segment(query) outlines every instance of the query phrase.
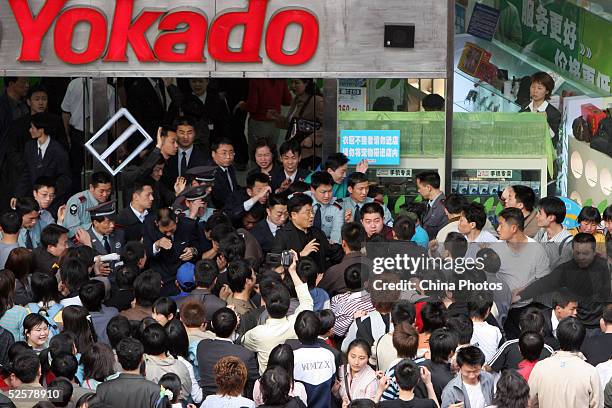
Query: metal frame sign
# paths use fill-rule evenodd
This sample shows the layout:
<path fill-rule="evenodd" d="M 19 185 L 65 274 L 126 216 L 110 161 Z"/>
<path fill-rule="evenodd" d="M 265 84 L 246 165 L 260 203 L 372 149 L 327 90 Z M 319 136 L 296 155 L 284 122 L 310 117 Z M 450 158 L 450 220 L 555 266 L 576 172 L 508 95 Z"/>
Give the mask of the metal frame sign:
<path fill-rule="evenodd" d="M 0 71 L 6 75 L 91 76 L 160 76 L 172 71 L 172 76 L 236 76 L 265 77 L 287 72 L 304 77 L 405 77 L 408 72 L 415 77 L 445 77 L 447 6 L 438 0 L 356 0 L 348 2 L 305 0 L 12 0 L 6 0 L 0 11 L 0 59 L 3 63 Z M 401 21 L 416 24 L 415 49 L 383 48 L 384 22 Z"/>

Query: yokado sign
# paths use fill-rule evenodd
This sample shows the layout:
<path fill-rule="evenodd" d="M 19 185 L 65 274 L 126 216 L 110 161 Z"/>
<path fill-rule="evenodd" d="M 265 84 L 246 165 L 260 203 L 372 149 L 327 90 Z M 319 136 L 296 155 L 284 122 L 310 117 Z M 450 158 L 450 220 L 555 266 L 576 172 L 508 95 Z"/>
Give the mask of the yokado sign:
<path fill-rule="evenodd" d="M 250 0 L 247 11 L 229 11 L 217 17 L 209 27 L 207 17 L 201 12 L 193 10 L 179 11 L 144 10 L 134 17 L 134 0 L 117 0 L 110 30 L 108 26 L 108 17 L 101 11 L 93 7 L 81 6 L 64 8 L 68 0 L 47 0 L 38 14 L 34 16 L 27 0 L 8 0 L 22 36 L 22 44 L 18 60 L 24 62 L 41 62 L 41 42 L 55 21 L 53 41 L 55 54 L 62 61 L 72 64 L 88 64 L 101 58 L 106 62 L 127 62 L 126 50 L 129 43 L 140 62 L 180 62 L 205 63 L 204 50 L 208 33 L 208 53 L 214 59 L 221 62 L 261 62 L 260 51 L 261 39 L 265 35 L 265 50 L 268 57 L 278 65 L 300 65 L 311 59 L 317 48 L 319 33 L 317 18 L 310 11 L 298 9 L 286 9 L 278 12 L 268 21 L 267 30 L 263 30 L 268 0 Z M 285 32 L 290 24 L 300 25 L 302 32 L 298 47 L 292 54 L 285 52 L 283 46 Z M 73 49 L 73 37 L 77 26 L 84 23 L 90 27 L 89 38 L 84 50 L 78 51 Z M 231 50 L 228 45 L 231 31 L 238 26 L 245 27 L 241 50 Z M 149 45 L 145 34 L 155 26 L 159 33 L 153 45 Z"/>

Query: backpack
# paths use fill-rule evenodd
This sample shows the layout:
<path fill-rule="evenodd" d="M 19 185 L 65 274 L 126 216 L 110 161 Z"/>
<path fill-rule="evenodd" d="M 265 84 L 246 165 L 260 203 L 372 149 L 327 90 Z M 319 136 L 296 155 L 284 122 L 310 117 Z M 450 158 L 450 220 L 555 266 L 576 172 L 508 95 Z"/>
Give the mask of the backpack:
<path fill-rule="evenodd" d="M 577 139 L 575 140 L 584 141 L 590 143 L 592 138 L 592 134 L 589 127 L 588 122 L 581 116 L 580 116 L 573 120 L 572 126 L 572 130 L 573 136 Z"/>
<path fill-rule="evenodd" d="M 39 314 L 44 317 L 47 321 L 49 325 L 49 329 L 50 337 L 60 333 L 60 331 L 57 322 L 54 320 L 57 314 L 63 309 L 63 305 L 57 303 L 52 306 L 48 309 L 41 308 L 37 303 L 29 303 L 27 306 L 31 313 L 35 313 Z"/>
<path fill-rule="evenodd" d="M 608 109 L 606 118 L 602 119 L 599 124 L 597 131 L 590 144 L 591 148 L 599 151 L 612 157 L 612 119 L 610 109 Z"/>

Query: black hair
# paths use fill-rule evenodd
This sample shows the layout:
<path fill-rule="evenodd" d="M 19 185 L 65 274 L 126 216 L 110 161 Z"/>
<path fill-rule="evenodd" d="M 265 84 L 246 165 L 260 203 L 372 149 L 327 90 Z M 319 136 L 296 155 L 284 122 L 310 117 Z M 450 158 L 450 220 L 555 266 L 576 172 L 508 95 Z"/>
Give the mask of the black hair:
<path fill-rule="evenodd" d="M 466 364 L 473 366 L 483 366 L 485 363 L 485 356 L 483 352 L 479 348 L 475 346 L 469 346 L 460 348 L 457 352 L 457 366 L 461 367 Z"/>
<path fill-rule="evenodd" d="M 99 280 L 94 280 L 92 279 L 82 285 L 79 291 L 79 297 L 84 307 L 90 312 L 95 311 L 100 311 L 103 302 L 105 297 L 105 287 L 103 282 Z"/>
<path fill-rule="evenodd" d="M 523 332 L 519 338 L 519 349 L 523 358 L 529 361 L 538 361 L 542 350 L 544 346 L 544 340 L 543 336 L 539 333 L 535 332 Z"/>
<path fill-rule="evenodd" d="M 144 352 L 144 347 L 140 341 L 131 337 L 128 337 L 120 341 L 116 348 L 117 359 L 123 369 L 131 371 L 136 370 L 140 365 Z"/>
<path fill-rule="evenodd" d="M 180 126 L 190 126 L 194 128 L 195 130 L 196 125 L 194 119 L 188 116 L 180 116 L 173 120 L 172 126 L 176 129 Z"/>
<path fill-rule="evenodd" d="M 229 338 L 235 330 L 238 323 L 237 317 L 235 312 L 227 307 L 219 308 L 213 315 L 212 320 L 212 328 L 219 338 Z"/>
<path fill-rule="evenodd" d="M 348 187 L 353 188 L 354 188 L 356 184 L 367 182 L 368 182 L 368 179 L 365 173 L 359 172 L 354 172 L 349 175 L 348 180 Z"/>
<path fill-rule="evenodd" d="M 500 270 L 501 264 L 501 260 L 498 254 L 491 248 L 481 248 L 477 253 L 476 257 L 481 259 L 483 265 L 482 271 L 489 273 L 496 273 Z"/>
<path fill-rule="evenodd" d="M 310 182 L 311 187 L 315 190 L 322 185 L 327 186 L 333 186 L 334 182 L 333 178 L 330 173 L 322 171 L 312 173 L 311 180 L 311 184 Z"/>
<path fill-rule="evenodd" d="M 425 171 L 416 175 L 416 179 L 421 183 L 430 186 L 435 189 L 439 189 L 441 181 L 439 173 L 436 171 Z"/>
<path fill-rule="evenodd" d="M 212 232 L 213 229 L 219 225 L 225 225 L 231 227 L 231 221 L 227 215 L 223 212 L 216 212 L 211 215 L 208 219 L 204 226 L 204 232 Z"/>
<path fill-rule="evenodd" d="M 147 354 L 156 356 L 164 353 L 168 351 L 168 340 L 167 335 L 162 325 L 158 323 L 152 323 L 143 330 L 142 337 L 142 341 L 145 352 Z"/>
<path fill-rule="evenodd" d="M 404 324 L 412 325 L 415 321 L 416 315 L 416 311 L 415 306 L 411 302 L 405 301 L 402 301 L 395 303 L 391 312 L 391 320 L 395 326 L 400 326 Z"/>
<path fill-rule="evenodd" d="M 42 230 L 41 235 L 41 246 L 46 249 L 50 246 L 55 246 L 58 244 L 60 237 L 64 234 L 68 234 L 69 230 L 57 224 L 49 224 Z"/>
<path fill-rule="evenodd" d="M 131 336 L 131 326 L 129 320 L 125 316 L 121 315 L 117 315 L 110 319 L 106 327 L 106 331 L 110 344 L 113 349 L 116 349 L 119 342 L 123 339 Z"/>
<path fill-rule="evenodd" d="M 94 172 L 91 176 L 90 184 L 95 188 L 96 187 L 100 184 L 112 184 L 113 178 L 112 180 L 112 176 L 108 173 L 103 171 Z"/>
<path fill-rule="evenodd" d="M 566 288 L 562 288 L 557 291 L 553 293 L 551 307 L 552 305 L 553 310 L 558 306 L 564 308 L 571 302 L 578 302 L 578 297 Z"/>
<path fill-rule="evenodd" d="M 460 314 L 452 317 L 449 317 L 446 321 L 446 327 L 456 334 L 460 345 L 470 344 L 473 333 L 473 322 L 466 314 Z"/>
<path fill-rule="evenodd" d="M 453 259 L 465 257 L 468 247 L 468 243 L 466 237 L 462 234 L 458 232 L 453 232 L 448 233 L 446 238 L 444 242 L 444 246 L 445 250 L 449 251 L 450 255 Z"/>
<path fill-rule="evenodd" d="M 44 112 L 39 112 L 31 116 L 30 122 L 33 127 L 37 129 L 43 129 L 45 134 L 51 136 L 57 136 L 52 134 L 55 129 L 51 121 L 50 113 Z"/>
<path fill-rule="evenodd" d="M 223 238 L 236 231 L 234 227 L 229 224 L 221 223 L 214 226 L 210 231 L 210 235 L 211 241 L 220 242 Z"/>
<path fill-rule="evenodd" d="M 173 397 L 170 403 L 178 403 L 180 397 L 181 381 L 179 376 L 172 372 L 168 372 L 162 376 L 159 380 L 158 384 L 171 391 L 173 395 Z"/>
<path fill-rule="evenodd" d="M 577 218 L 578 223 L 585 221 L 592 222 L 598 224 L 601 222 L 601 215 L 598 209 L 592 206 L 584 206 L 581 210 Z"/>
<path fill-rule="evenodd" d="M 271 209 L 272 208 L 277 205 L 287 206 L 287 199 L 284 195 L 278 194 L 272 194 L 268 196 L 267 204 L 267 208 Z"/>
<path fill-rule="evenodd" d="M 63 353 L 59 355 L 54 357 L 51 362 L 51 370 L 53 374 L 57 377 L 63 377 L 67 378 L 71 381 L 73 381 L 78 369 L 79 362 L 78 362 L 76 357 L 71 353 Z"/>
<path fill-rule="evenodd" d="M 48 90 L 45 86 L 41 84 L 37 84 L 29 87 L 26 99 L 31 99 L 34 93 L 43 92 L 48 95 Z M 5 84 L 8 85 L 8 84 L 9 83 Z"/>
<path fill-rule="evenodd" d="M 317 276 L 320 272 L 318 265 L 312 258 L 305 257 L 298 260 L 297 266 L 297 273 L 301 281 L 307 283 L 309 289 L 316 287 L 316 282 Z"/>
<path fill-rule="evenodd" d="M 312 198 L 307 195 L 303 194 L 294 194 L 288 201 L 287 205 L 287 209 L 290 216 L 293 212 L 298 213 L 303 209 L 302 208 L 308 205 L 312 205 L 313 201 Z"/>
<path fill-rule="evenodd" d="M 235 145 L 234 144 L 230 139 L 226 138 L 218 138 L 220 139 L 213 140 L 211 144 L 211 151 L 212 151 L 216 152 L 222 144 L 223 145 L 229 145 L 233 147 Z"/>
<path fill-rule="evenodd" d="M 347 349 L 347 355 L 349 354 L 352 349 L 358 347 L 364 350 L 367 354 L 368 358 L 371 357 L 371 348 L 369 344 L 364 340 L 359 338 L 357 338 L 350 343 Z"/>
<path fill-rule="evenodd" d="M 243 259 L 237 259 L 230 262 L 227 266 L 227 277 L 229 286 L 232 292 L 236 293 L 244 291 L 247 279 L 252 279 L 253 275 L 253 271 L 249 262 Z"/>
<path fill-rule="evenodd" d="M 544 317 L 541 310 L 534 307 L 530 307 L 522 313 L 519 319 L 519 328 L 521 333 L 526 332 L 534 332 L 542 334 L 544 329 L 544 323 L 545 325 Z"/>
<path fill-rule="evenodd" d="M 98 402 L 97 397 L 96 399 L 96 394 L 92 392 L 84 394 L 76 401 L 75 408 L 82 408 L 86 405 L 93 408 L 94 404 L 98 405 L 96 408 L 101 408 L 103 407 L 99 407 Z M 103 408 L 108 408 L 109 407 L 105 407 Z"/>
<path fill-rule="evenodd" d="M 289 291 L 283 284 L 276 286 L 276 290 L 270 291 L 270 293 L 262 293 L 269 316 L 273 318 L 281 318 L 286 316 L 290 303 L 290 295 Z"/>
<path fill-rule="evenodd" d="M 115 274 L 115 278 L 116 284 L 119 289 L 133 289 L 133 285 L 135 280 L 139 273 L 138 267 L 132 264 L 127 264 L 123 263 L 125 264 L 117 270 Z"/>
<path fill-rule="evenodd" d="M 469 223 L 474 222 L 475 224 L 475 229 L 481 231 L 484 227 L 486 223 L 487 219 L 485 208 L 482 204 L 474 202 L 470 202 L 465 206 L 462 211 L 463 215 Z"/>
<path fill-rule="evenodd" d="M 56 182 L 54 178 L 47 176 L 41 176 L 37 178 L 36 179 L 33 184 L 33 190 L 36 191 L 40 190 L 43 187 L 50 187 L 55 188 L 56 186 Z"/>
<path fill-rule="evenodd" d="M 341 229 L 341 239 L 347 243 L 347 245 L 351 251 L 360 251 L 364 247 L 367 236 L 366 232 L 362 224 L 357 222 L 348 222 L 343 225 Z"/>
<path fill-rule="evenodd" d="M 293 389 L 294 375 L 294 354 L 293 350 L 290 345 L 286 344 L 279 344 L 273 348 L 269 355 L 268 362 L 268 367 L 275 366 L 281 367 L 287 371 L 287 377 Z"/>
<path fill-rule="evenodd" d="M 212 260 L 199 260 L 195 265 L 194 276 L 194 280 L 196 287 L 207 288 L 211 288 L 213 285 L 219 274 L 217 263 Z"/>
<path fill-rule="evenodd" d="M 324 309 L 317 312 L 321 326 L 319 335 L 325 334 L 331 330 L 335 324 L 336 319 L 334 313 L 329 309 Z"/>
<path fill-rule="evenodd" d="M 37 325 L 43 324 L 48 327 L 49 323 L 46 318 L 42 315 L 37 313 L 29 313 L 24 319 L 22 323 L 24 338 L 27 333 L 32 331 Z"/>
<path fill-rule="evenodd" d="M 394 231 L 398 240 L 408 241 L 411 240 L 415 233 L 416 226 L 414 222 L 409 218 L 404 216 L 400 216 L 394 221 L 393 228 Z"/>
<path fill-rule="evenodd" d="M 252 145 L 251 156 L 252 160 L 255 161 L 255 156 L 258 149 L 263 147 L 267 147 L 270 151 L 272 155 L 274 163 L 276 160 L 275 154 L 277 149 L 276 150 L 276 145 L 270 141 L 267 137 L 260 137 L 258 138 L 257 138 L 253 146 Z"/>
<path fill-rule="evenodd" d="M 566 208 L 564 203 L 561 199 L 557 197 L 552 196 L 540 199 L 538 205 L 543 211 L 547 216 L 553 215 L 557 224 L 562 224 L 565 218 L 566 214 Z"/>
<path fill-rule="evenodd" d="M 498 216 L 504 219 L 508 224 L 512 225 L 516 225 L 519 230 L 522 231 L 524 230 L 524 225 L 525 219 L 523 214 L 520 209 L 512 207 L 506 208 L 501 211 Z"/>
<path fill-rule="evenodd" d="M 243 259 L 245 255 L 246 249 L 246 244 L 244 238 L 237 233 L 233 232 L 228 234 L 222 238 L 218 241 L 219 245 L 218 254 L 223 255 L 228 263 L 238 259 Z"/>
<path fill-rule="evenodd" d="M 372 400 L 368 398 L 358 398 L 360 399 L 355 399 L 353 400 L 349 403 L 348 408 L 376 408 L 377 404 Z"/>
<path fill-rule="evenodd" d="M 315 312 L 306 310 L 299 313 L 294 324 L 294 329 L 299 340 L 304 344 L 313 344 L 316 342 L 321 330 L 321 321 Z"/>
<path fill-rule="evenodd" d="M 414 389 L 418 382 L 420 378 L 420 368 L 412 359 L 404 358 L 396 365 L 395 370 L 395 379 L 400 389 L 408 391 Z"/>
<path fill-rule="evenodd" d="M 444 327 L 434 330 L 431 334 L 429 340 L 429 346 L 431 355 L 430 359 L 435 363 L 445 363 L 448 361 L 450 354 L 454 352 L 458 345 L 458 336 L 448 328 Z"/>
<path fill-rule="evenodd" d="M 484 292 L 476 292 L 471 295 L 467 303 L 468 311 L 470 317 L 476 317 L 484 320 L 488 315 L 493 305 L 493 302 L 491 296 Z"/>
<path fill-rule="evenodd" d="M 9 372 L 14 374 L 20 381 L 26 384 L 34 383 L 39 373 L 40 363 L 38 357 L 34 351 L 23 351 L 16 356 L 12 361 L 10 365 Z"/>
<path fill-rule="evenodd" d="M 279 148 L 279 155 L 282 156 L 287 153 L 290 152 L 294 153 L 295 155 L 300 156 L 301 152 L 301 148 L 299 143 L 292 139 L 290 139 L 281 144 Z"/>
<path fill-rule="evenodd" d="M 503 408 L 523 408 L 529 406 L 529 386 L 526 380 L 515 370 L 509 369 L 503 371 L 501 376 L 497 383 L 495 396 L 492 402 L 496 407 Z"/>
<path fill-rule="evenodd" d="M 604 221 L 612 221 L 612 205 L 607 206 L 603 212 L 603 217 L 602 217 Z"/>
<path fill-rule="evenodd" d="M 555 82 L 551 75 L 545 72 L 536 72 L 531 76 L 531 80 L 530 85 L 535 84 L 533 83 L 538 83 L 545 87 L 547 92 L 545 97 L 546 101 L 550 99 L 555 86 Z"/>
<path fill-rule="evenodd" d="M 441 302 L 426 302 L 423 306 L 421 310 L 421 316 L 423 323 L 422 332 L 432 332 L 439 328 L 444 327 L 445 323 L 445 305 Z"/>
<path fill-rule="evenodd" d="M 444 110 L 444 106 L 445 102 L 444 98 L 438 94 L 429 94 L 423 98 L 421 102 L 422 106 L 425 111 L 440 111 Z"/>
<path fill-rule="evenodd" d="M 360 214 L 359 215 L 361 219 L 363 218 L 365 214 L 379 214 L 383 220 L 384 218 L 384 210 L 382 206 L 382 205 L 377 202 L 370 202 L 363 205 L 360 210 Z"/>
<path fill-rule="evenodd" d="M 82 354 L 92 346 L 97 340 L 97 336 L 90 318 L 89 312 L 82 306 L 74 305 L 70 305 L 63 308 L 62 313 L 63 325 L 64 323 L 63 331 L 72 333 L 75 337 L 75 342 L 78 352 Z"/>
<path fill-rule="evenodd" d="M 248 189 L 252 189 L 255 185 L 256 181 L 257 182 L 264 184 L 270 184 L 270 176 L 264 173 L 260 172 L 256 172 L 247 176 L 246 182 L 246 186 Z"/>
<path fill-rule="evenodd" d="M 608 325 L 612 324 L 612 304 L 607 304 L 604 309 L 602 315 L 602 320 L 603 318 L 605 324 Z"/>
<path fill-rule="evenodd" d="M 362 272 L 364 268 L 364 265 L 360 263 L 356 263 L 347 267 L 344 272 L 344 281 L 346 286 L 349 291 L 356 291 L 362 289 L 364 280 Z"/>
<path fill-rule="evenodd" d="M 534 210 L 533 209 L 535 204 L 536 197 L 534 191 L 530 187 L 522 185 L 513 185 L 511 187 L 515 194 L 515 197 L 518 202 L 522 203 L 525 209 L 530 212 Z"/>
<path fill-rule="evenodd" d="M 155 301 L 159 297 L 161 289 L 162 281 L 161 275 L 159 273 L 152 270 L 147 270 L 138 275 L 134 281 L 133 285 L 136 302 L 138 304 L 145 307 L 152 306 Z"/>
<path fill-rule="evenodd" d="M 176 358 L 181 357 L 188 360 L 189 346 L 190 343 L 186 329 L 182 322 L 178 319 L 173 319 L 168 322 L 164 328 L 165 329 L 168 342 L 168 352 Z"/>
<path fill-rule="evenodd" d="M 69 258 L 62 262 L 59 272 L 61 280 L 68 288 L 72 292 L 78 292 L 82 286 L 89 281 L 89 275 L 86 266 L 79 259 L 73 258 Z"/>
<path fill-rule="evenodd" d="M 590 245 L 595 252 L 596 248 L 596 241 L 595 237 L 591 234 L 587 233 L 577 233 L 574 237 L 572 241 L 572 247 L 576 244 L 582 243 L 586 244 L 590 244 Z"/>
<path fill-rule="evenodd" d="M 67 377 L 63 376 L 58 376 L 49 383 L 47 388 L 52 396 L 55 394 L 60 396 L 58 398 L 54 398 L 51 406 L 56 407 L 66 407 L 70 403 L 73 393 L 74 388 L 71 382 Z"/>
<path fill-rule="evenodd" d="M 152 306 L 152 310 L 156 313 L 165 316 L 167 319 L 171 315 L 176 318 L 178 308 L 175 301 L 167 297 L 161 297 L 156 299 Z"/>
<path fill-rule="evenodd" d="M 30 278 L 30 286 L 32 293 L 32 301 L 37 303 L 40 302 L 47 304 L 51 301 L 58 301 L 59 294 L 58 291 L 57 279 L 53 276 L 47 273 L 39 272 L 34 272 Z"/>
<path fill-rule="evenodd" d="M 586 330 L 583 324 L 575 317 L 566 317 L 560 321 L 556 332 L 560 347 L 561 350 L 566 351 L 579 351 L 586 335 Z"/>
<path fill-rule="evenodd" d="M 20 229 L 22 224 L 22 220 L 20 216 L 17 211 L 9 209 L 3 212 L 0 216 L 0 227 L 3 233 L 12 235 L 18 233 Z"/>
<path fill-rule="evenodd" d="M 36 212 L 40 211 L 40 207 L 37 201 L 32 197 L 19 197 L 16 201 L 15 209 L 19 215 L 21 217 L 32 212 L 36 211 Z"/>
<path fill-rule="evenodd" d="M 177 215 L 169 208 L 164 207 L 158 209 L 156 214 L 155 221 L 159 226 L 163 227 L 167 227 L 173 223 L 178 223 Z"/>
<path fill-rule="evenodd" d="M 444 206 L 448 213 L 453 214 L 460 214 L 465 208 L 469 203 L 467 199 L 464 195 L 455 194 L 451 194 L 444 199 Z"/>
<path fill-rule="evenodd" d="M 342 153 L 338 152 L 329 155 L 326 160 L 323 167 L 324 171 L 329 169 L 333 171 L 337 170 L 340 167 L 347 164 L 349 161 L 348 157 Z"/>
<path fill-rule="evenodd" d="M 289 395 L 293 385 L 290 381 L 287 370 L 279 366 L 271 366 L 269 365 L 260 379 L 260 385 L 263 402 L 268 406 L 283 406 L 292 399 Z"/>

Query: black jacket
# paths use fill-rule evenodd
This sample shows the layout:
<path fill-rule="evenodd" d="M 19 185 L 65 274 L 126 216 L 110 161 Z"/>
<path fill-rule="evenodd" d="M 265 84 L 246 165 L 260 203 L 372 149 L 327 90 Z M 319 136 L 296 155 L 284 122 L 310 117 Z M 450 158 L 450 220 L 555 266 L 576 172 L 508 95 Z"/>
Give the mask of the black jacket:
<path fill-rule="evenodd" d="M 174 185 L 178 176 L 178 164 L 182 158 L 179 150 L 176 155 L 169 158 L 166 162 L 161 180 L 169 190 L 174 190 Z M 199 147 L 194 145 L 191 154 L 187 163 L 187 169 L 190 169 L 194 167 L 203 166 L 208 163 L 209 159 L 208 155 Z"/>
<path fill-rule="evenodd" d="M 247 368 L 247 380 L 244 391 L 247 398 L 251 398 L 255 381 L 259 378 L 259 372 L 256 354 L 248 350 L 241 345 L 237 345 L 230 341 L 215 339 L 204 339 L 198 344 L 197 351 L 197 358 L 200 377 L 199 383 L 203 391 L 204 397 L 216 393 L 217 387 L 213 371 L 214 365 L 222 358 L 228 356 L 234 356 L 240 358 Z"/>
<path fill-rule="evenodd" d="M 164 105 L 166 102 L 165 92 L 161 91 L 163 102 L 159 98 L 158 94 L 148 78 L 142 77 L 129 82 L 126 87 L 127 99 L 127 108 L 129 111 L 150 136 L 155 139 L 158 127 L 163 123 L 166 115 L 166 109 Z M 159 78 L 151 78 L 159 83 L 161 88 L 164 89 L 163 81 Z"/>
<path fill-rule="evenodd" d="M 255 224 L 255 225 L 251 231 L 251 233 L 259 243 L 264 254 L 265 253 L 270 253 L 274 244 L 275 238 L 270 229 L 267 222 L 267 217 L 262 220 Z"/>
<path fill-rule="evenodd" d="M 278 166 L 274 166 L 270 174 L 271 178 L 271 182 L 270 184 L 273 192 L 280 187 L 283 181 L 287 178 L 284 172 L 284 168 L 280 165 Z M 310 173 L 310 171 L 306 169 L 298 167 L 297 172 L 294 178 L 294 182 L 297 181 L 303 181 Z"/>
<path fill-rule="evenodd" d="M 277 231 L 276 237 L 271 251 L 275 253 L 280 253 L 285 250 L 293 249 L 298 253 L 303 250 L 307 243 L 314 239 L 319 243 L 319 251 L 308 255 L 318 266 L 320 271 L 325 271 L 327 266 L 340 262 L 342 258 L 342 253 L 341 248 L 331 245 L 322 231 L 315 227 L 311 227 L 306 233 L 299 229 L 290 221 Z"/>
<path fill-rule="evenodd" d="M 551 104 L 549 102 L 545 111 L 547 119 L 547 122 L 550 128 L 553 132 L 554 136 L 552 140 L 554 146 L 557 147 L 559 139 L 559 129 L 562 117 L 560 111 Z M 531 112 L 528 104 L 519 111 L 521 112 Z"/>
<path fill-rule="evenodd" d="M 24 161 L 23 172 L 15 191 L 17 197 L 28 196 L 32 194 L 33 185 L 37 178 L 44 175 L 53 178 L 56 182 L 56 194 L 55 201 L 59 202 L 63 202 L 68 198 L 67 195 L 72 180 L 71 179 L 68 155 L 62 146 L 52 138 L 51 138 L 41 163 L 38 160 L 38 146 L 36 140 L 31 140 L 26 144 L 23 157 Z"/>
<path fill-rule="evenodd" d="M 211 196 L 214 208 L 221 209 L 225 208 L 226 203 L 233 192 L 239 190 L 240 186 L 236 178 L 236 173 L 234 167 L 230 166 L 227 170 L 232 181 L 233 189 L 231 188 L 227 177 L 227 173 L 217 166 Z M 216 166 L 214 162 L 211 161 L 206 164 Z"/>
<path fill-rule="evenodd" d="M 245 187 L 240 188 L 235 190 L 226 201 L 224 211 L 230 218 L 237 227 L 241 226 L 241 217 L 247 212 L 244 208 L 244 203 L 250 199 Z M 249 213 L 261 211 L 265 212 L 266 205 L 257 201 L 249 211 Z"/>
<path fill-rule="evenodd" d="M 115 222 L 118 227 L 121 227 L 124 233 L 126 242 L 133 241 L 139 241 L 142 239 L 144 230 L 144 224 L 154 216 L 150 211 L 145 218 L 145 223 L 141 222 L 128 204 L 128 206 L 119 211 Z"/>
<path fill-rule="evenodd" d="M 144 244 L 150 264 L 150 268 L 160 273 L 165 286 L 174 286 L 177 270 L 183 262 L 179 258 L 184 249 L 188 247 L 193 247 L 198 248 L 199 239 L 197 235 L 196 224 L 194 221 L 183 217 L 179 217 L 176 230 L 172 239 L 173 245 L 169 250 L 162 249 L 157 253 L 153 255 L 153 244 L 164 236 L 152 221 L 145 224 L 144 237 Z"/>

